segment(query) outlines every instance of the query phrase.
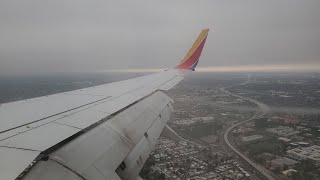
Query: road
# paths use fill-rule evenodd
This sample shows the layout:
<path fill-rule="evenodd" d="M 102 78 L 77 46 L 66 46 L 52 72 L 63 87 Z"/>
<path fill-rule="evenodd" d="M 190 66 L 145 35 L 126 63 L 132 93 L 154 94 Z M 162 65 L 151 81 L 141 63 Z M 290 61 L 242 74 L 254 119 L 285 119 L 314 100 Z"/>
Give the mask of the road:
<path fill-rule="evenodd" d="M 220 88 L 220 91 L 230 95 L 241 99 L 246 100 L 255 104 L 261 109 L 260 113 L 255 115 L 252 117 L 244 121 L 238 122 L 240 123 L 235 124 L 226 130 L 224 134 L 224 140 L 230 149 L 233 151 L 245 161 L 249 164 L 259 172 L 267 179 L 271 180 L 275 180 L 275 178 L 269 174 L 267 169 L 266 169 L 262 166 L 252 161 L 247 157 L 235 148 L 229 140 L 229 133 L 236 127 L 247 122 L 260 118 L 266 115 L 269 111 L 269 107 L 266 105 L 254 99 L 247 97 L 242 96 L 235 94 L 232 93 L 226 90 L 226 88 Z M 247 83 L 242 83 L 245 84 Z"/>

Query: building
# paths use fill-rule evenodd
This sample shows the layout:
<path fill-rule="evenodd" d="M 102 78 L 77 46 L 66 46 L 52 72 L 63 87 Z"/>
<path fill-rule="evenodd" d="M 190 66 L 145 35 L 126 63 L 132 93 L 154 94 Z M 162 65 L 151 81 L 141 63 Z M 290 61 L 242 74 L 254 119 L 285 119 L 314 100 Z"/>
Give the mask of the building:
<path fill-rule="evenodd" d="M 250 136 L 242 137 L 242 141 L 245 142 L 249 142 L 261 139 L 264 137 L 261 135 L 252 135 Z"/>
<path fill-rule="evenodd" d="M 282 173 L 285 177 L 289 177 L 293 175 L 293 174 L 299 172 L 293 169 L 289 169 L 282 172 Z"/>
<path fill-rule="evenodd" d="M 174 122 L 175 125 L 181 127 L 188 127 L 194 125 L 194 124 L 199 122 L 204 123 L 209 123 L 214 121 L 214 117 L 194 117 L 196 118 L 186 119 L 185 119 L 177 121 Z"/>
<path fill-rule="evenodd" d="M 288 116 L 290 115 L 282 117 L 280 116 L 276 116 L 271 118 L 271 121 L 274 122 L 284 124 L 286 125 L 295 124 L 299 123 L 299 119 L 296 118 L 298 117 L 292 116 Z"/>
<path fill-rule="evenodd" d="M 297 161 L 284 157 L 279 157 L 271 161 L 271 166 L 274 168 L 278 168 L 276 167 L 283 168 L 285 166 L 294 166 L 297 162 Z"/>
<path fill-rule="evenodd" d="M 308 147 L 310 144 L 306 142 L 296 142 L 296 144 L 297 144 L 301 147 Z"/>
<path fill-rule="evenodd" d="M 287 151 L 288 156 L 294 159 L 301 160 L 305 160 L 309 159 L 318 164 L 320 164 L 320 146 L 314 145 L 313 146 L 307 147 L 303 147 L 292 149 Z"/>
<path fill-rule="evenodd" d="M 241 126 L 239 127 L 233 131 L 233 134 L 237 135 L 238 134 L 246 134 L 250 133 L 254 131 L 252 128 L 249 128 Z"/>
<path fill-rule="evenodd" d="M 270 128 L 266 129 L 267 132 L 275 135 L 286 137 L 292 136 L 300 133 L 300 131 L 295 131 L 293 128 L 285 126 L 278 126 L 280 127 Z"/>
<path fill-rule="evenodd" d="M 279 138 L 278 139 L 278 140 L 283 142 L 287 143 L 291 141 L 292 140 L 287 138 L 281 137 Z"/>

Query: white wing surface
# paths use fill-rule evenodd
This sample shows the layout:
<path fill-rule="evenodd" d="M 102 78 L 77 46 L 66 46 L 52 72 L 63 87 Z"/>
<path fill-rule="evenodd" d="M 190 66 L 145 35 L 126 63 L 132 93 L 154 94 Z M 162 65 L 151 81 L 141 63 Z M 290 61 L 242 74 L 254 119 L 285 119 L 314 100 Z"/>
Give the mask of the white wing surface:
<path fill-rule="evenodd" d="M 197 63 L 209 30 L 203 30 L 195 43 L 189 51 L 182 63 L 174 69 L 169 70 L 158 73 L 132 79 L 58 94 L 1 104 L 0 109 L 0 179 L 8 180 L 19 179 L 37 180 L 44 179 L 72 179 L 76 180 L 91 179 L 95 180 L 106 179 L 137 179 L 141 169 L 162 131 L 172 112 L 171 99 L 162 92 L 170 89 L 182 80 L 186 71 L 193 70 Z"/>

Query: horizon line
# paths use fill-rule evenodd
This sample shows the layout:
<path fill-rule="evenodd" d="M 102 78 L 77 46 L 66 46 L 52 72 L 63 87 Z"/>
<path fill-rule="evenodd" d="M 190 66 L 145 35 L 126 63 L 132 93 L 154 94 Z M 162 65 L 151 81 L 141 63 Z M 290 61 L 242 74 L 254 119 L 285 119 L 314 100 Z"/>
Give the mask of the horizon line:
<path fill-rule="evenodd" d="M 280 65 L 249 65 L 227 66 L 217 66 L 197 67 L 196 70 L 198 72 L 320 72 L 320 64 L 282 64 Z M 119 68 L 116 68 L 112 69 L 107 69 L 99 71 L 97 72 L 151 72 L 157 72 L 162 71 L 167 69 L 169 68 L 129 68 L 123 69 Z"/>

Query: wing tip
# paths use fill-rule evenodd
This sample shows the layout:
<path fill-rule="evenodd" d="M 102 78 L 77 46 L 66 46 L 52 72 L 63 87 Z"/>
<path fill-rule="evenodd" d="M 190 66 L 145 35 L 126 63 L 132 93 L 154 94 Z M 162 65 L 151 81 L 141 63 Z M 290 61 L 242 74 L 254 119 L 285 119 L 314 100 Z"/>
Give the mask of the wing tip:
<path fill-rule="evenodd" d="M 184 58 L 178 66 L 176 66 L 176 69 L 186 69 L 190 70 L 195 71 L 196 66 L 198 65 L 199 59 L 207 37 L 209 30 L 209 28 L 205 28 L 207 29 L 203 29 L 194 43 L 187 53 Z"/>

